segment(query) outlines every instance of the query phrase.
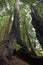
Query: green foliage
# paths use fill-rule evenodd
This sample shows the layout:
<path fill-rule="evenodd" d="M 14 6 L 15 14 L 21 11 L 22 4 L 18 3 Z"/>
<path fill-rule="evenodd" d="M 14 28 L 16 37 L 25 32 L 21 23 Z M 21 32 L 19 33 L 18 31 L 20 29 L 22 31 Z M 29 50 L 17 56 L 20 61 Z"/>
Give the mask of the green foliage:
<path fill-rule="evenodd" d="M 21 4 L 20 5 L 19 15 L 20 19 L 20 32 L 22 40 L 26 42 L 28 47 L 29 46 L 28 42 L 29 43 L 25 34 L 24 23 L 23 24 L 24 20 L 24 16 L 25 18 L 26 24 L 29 31 L 28 33 L 30 34 L 30 37 L 32 40 L 34 46 L 34 42 L 35 44 L 38 43 L 38 44 L 40 43 L 36 42 L 36 38 L 35 31 L 34 32 L 33 28 L 31 24 L 31 20 L 32 20 L 30 12 L 31 12 L 30 7 L 31 2 L 35 7 L 40 16 L 43 18 L 43 0 L 19 0 L 23 3 Z M 2 32 L 5 27 L 5 26 L 7 23 L 9 19 L 10 14 L 13 12 L 15 0 L 0 0 L 0 34 Z M 20 46 L 16 45 L 14 46 L 18 47 Z M 37 53 L 39 50 L 36 52 Z M 39 45 L 39 47 L 40 47 L 40 46 Z"/>
<path fill-rule="evenodd" d="M 33 4 L 36 8 L 41 17 L 43 18 L 43 0 L 19 0 L 24 3 L 26 4 L 24 5 L 29 4 L 27 5 Z"/>

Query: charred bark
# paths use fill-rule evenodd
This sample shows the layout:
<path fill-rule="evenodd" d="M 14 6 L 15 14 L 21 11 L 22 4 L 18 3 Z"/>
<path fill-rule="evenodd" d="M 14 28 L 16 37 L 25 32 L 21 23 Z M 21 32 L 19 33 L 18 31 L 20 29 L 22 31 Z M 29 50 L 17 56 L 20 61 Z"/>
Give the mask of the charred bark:
<path fill-rule="evenodd" d="M 35 9 L 36 8 L 32 5 L 30 6 L 31 10 L 31 13 L 32 21 L 31 21 L 34 28 L 35 28 L 36 36 L 39 42 L 42 47 L 43 50 L 43 20 L 39 15 Z"/>

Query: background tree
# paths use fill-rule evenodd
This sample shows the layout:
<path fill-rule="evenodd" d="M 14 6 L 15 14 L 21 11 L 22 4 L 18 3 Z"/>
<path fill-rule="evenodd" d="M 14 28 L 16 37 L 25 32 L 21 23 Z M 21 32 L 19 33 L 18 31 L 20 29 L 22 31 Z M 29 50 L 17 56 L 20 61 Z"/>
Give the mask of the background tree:
<path fill-rule="evenodd" d="M 24 16 L 26 16 L 26 24 L 27 24 L 27 27 L 29 29 L 29 32 L 28 33 L 29 33 L 31 40 L 34 43 L 32 44 L 34 46 L 35 45 L 35 50 L 37 48 L 36 53 L 37 51 L 42 54 L 39 54 L 37 53 L 38 55 L 43 55 L 43 51 L 40 51 L 41 50 L 41 46 L 39 45 L 39 43 L 36 38 L 35 31 L 34 31 L 34 28 L 32 27 L 32 25 L 31 25 L 31 20 L 32 20 L 30 13 L 32 11 L 30 10 L 30 4 L 32 3 L 35 7 L 40 16 L 43 18 L 43 1 L 42 0 L 39 1 L 39 0 L 37 1 L 37 0 L 33 0 L 31 1 L 31 0 L 28 1 L 27 0 L 21 0 L 21 2 L 19 3 L 20 4 L 19 17 L 20 19 L 19 20 L 20 20 L 20 34 L 21 34 L 21 38 L 23 40 L 23 36 L 26 33 L 24 32 L 25 31 L 23 25 Z M 2 0 L 0 1 L 0 40 L 2 40 L 3 37 L 3 33 L 8 22 L 8 19 L 9 19 L 10 15 L 12 12 L 15 12 L 13 11 L 13 7 L 15 2 L 14 0 L 3 0 L 3 1 Z M 25 40 L 24 41 L 25 41 L 28 48 L 30 49 L 26 35 L 24 36 L 25 37 Z M 14 47 L 20 47 L 16 43 Z M 39 46 L 39 49 L 38 48 L 37 46 Z M 12 17 L 13 20 L 13 17 Z M 11 23 L 12 26 L 12 23 Z M 11 27 L 11 26 L 10 26 Z M 40 50 L 39 50 L 40 49 Z"/>

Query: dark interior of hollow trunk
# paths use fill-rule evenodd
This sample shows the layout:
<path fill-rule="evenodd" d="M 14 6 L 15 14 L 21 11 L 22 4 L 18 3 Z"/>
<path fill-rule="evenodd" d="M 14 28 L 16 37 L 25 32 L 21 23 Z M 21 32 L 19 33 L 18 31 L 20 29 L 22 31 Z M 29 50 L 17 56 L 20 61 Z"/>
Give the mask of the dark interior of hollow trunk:
<path fill-rule="evenodd" d="M 43 65 L 43 57 L 40 58 L 36 57 L 30 55 L 32 54 L 29 54 L 26 52 L 27 51 L 22 48 L 20 48 L 20 49 L 16 51 L 14 50 L 12 58 L 13 61 L 15 62 L 20 61 L 19 62 L 23 61 L 25 61 L 23 62 L 22 62 L 22 65 L 23 65 L 23 64 L 25 62 L 25 65 L 28 65 L 26 64 L 31 65 Z M 11 65 L 11 60 L 9 60 L 9 63 L 7 63 L 2 59 L 0 59 L 0 65 L 8 65 L 10 63 Z M 18 65 L 21 63 L 18 64 L 16 65 Z M 15 58 L 16 56 L 16 60 Z M 15 65 L 17 64 L 15 63 L 15 64 Z M 19 59 L 19 60 L 18 61 L 18 59 Z M 13 64 L 13 65 L 14 65 L 14 64 Z"/>

